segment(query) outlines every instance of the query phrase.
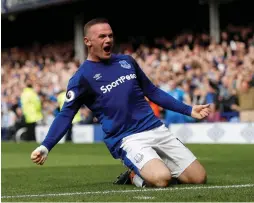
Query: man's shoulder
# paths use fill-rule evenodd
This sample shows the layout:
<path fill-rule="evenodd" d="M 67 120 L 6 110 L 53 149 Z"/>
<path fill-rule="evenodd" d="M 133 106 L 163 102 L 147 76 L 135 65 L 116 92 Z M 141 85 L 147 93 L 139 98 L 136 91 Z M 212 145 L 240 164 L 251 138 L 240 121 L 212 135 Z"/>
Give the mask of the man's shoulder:
<path fill-rule="evenodd" d="M 90 62 L 87 60 L 86 60 L 79 66 L 78 71 L 85 73 L 86 73 L 93 69 L 94 68 L 94 64 Z"/>
<path fill-rule="evenodd" d="M 69 80 L 68 87 L 72 87 L 77 86 L 84 83 L 86 75 L 85 67 L 87 66 L 82 64 L 78 69 L 72 76 Z"/>
<path fill-rule="evenodd" d="M 132 57 L 130 55 L 126 54 L 113 54 L 112 57 L 113 60 L 119 60 L 117 61 L 124 60 L 132 60 Z"/>

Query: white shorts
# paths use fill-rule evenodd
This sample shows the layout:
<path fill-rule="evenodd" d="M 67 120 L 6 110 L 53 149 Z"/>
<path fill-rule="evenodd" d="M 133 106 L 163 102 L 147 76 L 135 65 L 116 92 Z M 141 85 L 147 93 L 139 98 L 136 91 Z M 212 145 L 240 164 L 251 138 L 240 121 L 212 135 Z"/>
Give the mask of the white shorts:
<path fill-rule="evenodd" d="M 146 163 L 151 160 L 155 158 L 162 160 L 166 165 L 170 169 L 172 177 L 176 178 L 180 176 L 181 174 L 196 158 L 192 152 L 177 138 L 173 136 L 169 129 L 163 125 L 155 129 L 131 135 L 123 139 L 121 147 L 124 152 L 122 158 L 123 163 L 129 168 L 140 174 L 139 172 Z"/>

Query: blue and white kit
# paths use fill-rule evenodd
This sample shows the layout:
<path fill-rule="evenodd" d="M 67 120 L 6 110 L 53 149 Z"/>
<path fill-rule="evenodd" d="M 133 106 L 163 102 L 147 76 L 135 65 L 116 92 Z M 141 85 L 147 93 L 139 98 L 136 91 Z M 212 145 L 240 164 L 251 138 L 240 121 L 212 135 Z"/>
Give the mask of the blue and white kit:
<path fill-rule="evenodd" d="M 134 59 L 129 55 L 120 55 L 112 55 L 110 59 L 106 61 L 96 62 L 86 60 L 80 67 L 70 80 L 67 88 L 66 99 L 61 111 L 57 116 L 52 124 L 46 137 L 42 144 L 50 151 L 66 133 L 71 124 L 73 118 L 82 105 L 86 105 L 93 113 L 100 123 L 105 134 L 104 141 L 113 157 L 122 159 L 128 167 L 134 169 L 137 173 L 140 168 L 128 158 L 123 146 L 123 141 L 134 135 L 155 130 L 164 126 L 161 120 L 156 117 L 145 97 L 163 108 L 178 112 L 190 116 L 193 108 L 175 99 L 165 92 L 153 85 Z M 167 135 L 170 136 L 169 130 Z M 141 156 L 142 159 L 146 160 Z"/>

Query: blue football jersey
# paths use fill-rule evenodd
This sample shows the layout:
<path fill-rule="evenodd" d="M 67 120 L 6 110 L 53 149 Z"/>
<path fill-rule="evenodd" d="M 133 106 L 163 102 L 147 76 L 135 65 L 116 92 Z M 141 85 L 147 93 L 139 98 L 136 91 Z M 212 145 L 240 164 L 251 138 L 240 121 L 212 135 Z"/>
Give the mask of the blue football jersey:
<path fill-rule="evenodd" d="M 66 100 L 61 111 L 53 123 L 45 139 L 42 144 L 50 150 L 64 135 L 68 129 L 72 120 L 76 113 L 82 105 L 86 105 L 93 113 L 100 123 L 105 134 L 104 141 L 108 148 L 114 158 L 120 158 L 119 148 L 124 137 L 137 133 L 153 129 L 162 125 L 161 120 L 156 117 L 145 97 L 146 96 L 152 101 L 163 107 L 178 111 L 189 116 L 191 112 L 191 107 L 179 102 L 172 97 L 155 86 L 151 83 L 137 63 L 131 56 L 119 54 L 120 55 L 112 55 L 110 60 L 99 62 L 95 62 L 87 60 L 80 66 L 78 70 L 70 80 L 67 89 Z"/>

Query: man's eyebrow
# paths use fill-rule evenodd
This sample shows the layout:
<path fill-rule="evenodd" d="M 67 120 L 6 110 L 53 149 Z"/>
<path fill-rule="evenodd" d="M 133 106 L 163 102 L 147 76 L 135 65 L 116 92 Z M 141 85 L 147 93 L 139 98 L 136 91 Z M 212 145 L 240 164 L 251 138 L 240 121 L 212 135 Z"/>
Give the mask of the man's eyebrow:
<path fill-rule="evenodd" d="M 106 36 L 113 36 L 113 33 L 105 34 L 106 33 L 102 33 L 98 35 L 99 37 Z"/>

